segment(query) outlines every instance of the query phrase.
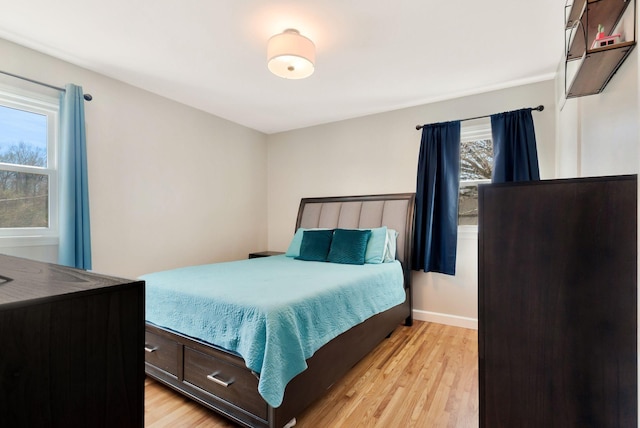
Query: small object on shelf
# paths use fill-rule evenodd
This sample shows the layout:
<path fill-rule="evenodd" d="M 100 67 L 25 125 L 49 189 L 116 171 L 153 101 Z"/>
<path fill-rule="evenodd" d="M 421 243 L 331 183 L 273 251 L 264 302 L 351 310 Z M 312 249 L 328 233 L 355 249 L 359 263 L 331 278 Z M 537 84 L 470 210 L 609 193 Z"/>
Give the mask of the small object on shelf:
<path fill-rule="evenodd" d="M 274 251 L 264 251 L 260 252 L 250 253 L 248 257 L 249 259 L 256 258 L 266 257 L 284 254 L 284 252 Z"/>
<path fill-rule="evenodd" d="M 601 93 L 608 83 L 636 45 L 636 0 L 595 1 L 591 0 L 566 0 L 565 11 L 566 20 L 565 29 L 565 38 L 566 52 L 564 72 L 565 88 L 565 95 L 567 99 Z M 633 5 L 633 9 L 627 9 L 629 4 Z M 568 66 L 572 61 L 576 61 L 574 65 Z M 625 28 L 625 32 L 615 30 Z M 571 9 L 567 15 L 567 8 Z"/>
<path fill-rule="evenodd" d="M 613 45 L 621 42 L 621 35 L 619 34 L 615 34 L 617 35 L 613 35 L 606 37 L 596 38 L 593 43 L 591 47 L 591 49 L 592 49 Z"/>

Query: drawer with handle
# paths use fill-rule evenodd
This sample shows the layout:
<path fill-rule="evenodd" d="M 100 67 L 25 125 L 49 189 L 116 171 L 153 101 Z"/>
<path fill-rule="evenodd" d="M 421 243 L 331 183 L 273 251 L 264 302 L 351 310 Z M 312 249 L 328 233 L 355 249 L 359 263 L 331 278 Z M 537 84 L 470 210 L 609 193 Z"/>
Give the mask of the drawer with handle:
<path fill-rule="evenodd" d="M 147 331 L 145 334 L 145 361 L 150 364 L 175 376 L 178 376 L 178 358 L 179 350 L 181 345 L 171 340 Z"/>
<path fill-rule="evenodd" d="M 210 355 L 185 347 L 184 352 L 184 381 L 196 386 L 250 413 L 263 419 L 267 419 L 267 405 L 258 392 L 258 378 L 247 368 L 234 365 Z"/>

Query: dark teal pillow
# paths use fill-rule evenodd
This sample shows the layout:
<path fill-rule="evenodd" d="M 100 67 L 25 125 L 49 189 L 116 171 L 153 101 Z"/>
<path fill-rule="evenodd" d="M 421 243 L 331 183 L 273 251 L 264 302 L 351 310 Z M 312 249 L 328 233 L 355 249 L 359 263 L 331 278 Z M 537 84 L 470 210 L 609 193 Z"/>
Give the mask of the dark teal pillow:
<path fill-rule="evenodd" d="M 326 261 L 330 248 L 333 234 L 333 230 L 304 230 L 302 240 L 300 247 L 300 254 L 294 259 L 309 261 Z"/>
<path fill-rule="evenodd" d="M 339 229 L 335 229 L 327 261 L 335 263 L 363 265 L 365 262 L 365 257 L 368 241 L 371 235 L 371 230 Z"/>

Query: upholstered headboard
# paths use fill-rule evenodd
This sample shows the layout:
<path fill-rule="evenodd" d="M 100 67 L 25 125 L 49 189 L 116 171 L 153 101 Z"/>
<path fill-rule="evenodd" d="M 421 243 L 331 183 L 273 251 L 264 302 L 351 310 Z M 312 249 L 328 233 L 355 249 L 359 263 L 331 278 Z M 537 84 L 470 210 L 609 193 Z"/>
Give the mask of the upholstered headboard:
<path fill-rule="evenodd" d="M 397 258 L 402 264 L 405 274 L 405 284 L 409 287 L 414 214 L 415 197 L 414 193 L 376 195 L 308 198 L 303 198 L 300 204 L 296 226 L 296 231 L 298 227 L 311 228 L 371 228 L 386 226 L 398 232 L 397 249 Z"/>

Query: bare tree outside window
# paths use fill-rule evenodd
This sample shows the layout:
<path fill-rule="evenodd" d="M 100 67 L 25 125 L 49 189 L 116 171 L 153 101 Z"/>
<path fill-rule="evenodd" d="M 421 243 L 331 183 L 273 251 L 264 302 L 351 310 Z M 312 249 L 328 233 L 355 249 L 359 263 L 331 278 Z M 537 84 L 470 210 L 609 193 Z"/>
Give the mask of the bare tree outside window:
<path fill-rule="evenodd" d="M 487 139 L 482 140 L 468 141 L 462 141 L 460 150 L 461 156 L 461 167 L 460 180 L 474 180 L 491 179 L 493 156 L 493 149 L 492 140 Z"/>
<path fill-rule="evenodd" d="M 459 206 L 458 213 L 458 225 L 478 225 L 478 184 L 490 181 L 492 172 L 493 156 L 493 144 L 491 138 L 483 138 L 481 139 L 462 139 L 460 149 L 460 156 L 461 160 L 460 167 Z"/>
<path fill-rule="evenodd" d="M 44 174 L 27 173 L 12 170 L 0 169 L 0 228 L 48 227 L 48 197 L 49 189 L 48 176 Z M 19 144 L 11 146 L 0 153 L 0 162 L 15 165 L 46 166 L 46 153 L 44 149 L 20 142 Z"/>
<path fill-rule="evenodd" d="M 49 213 L 50 181 L 51 172 L 48 168 L 48 115 L 23 109 L 0 105 L 0 230 L 34 228 L 48 228 L 50 223 Z"/>

